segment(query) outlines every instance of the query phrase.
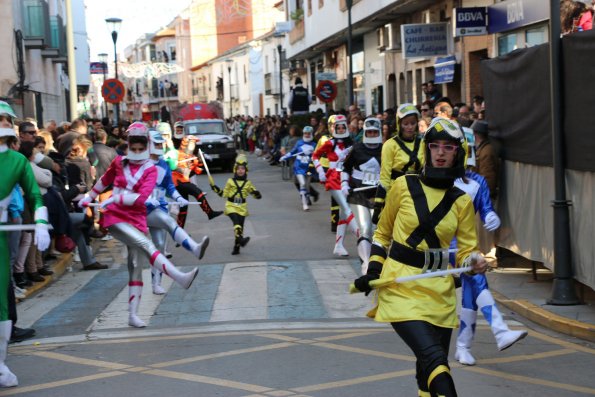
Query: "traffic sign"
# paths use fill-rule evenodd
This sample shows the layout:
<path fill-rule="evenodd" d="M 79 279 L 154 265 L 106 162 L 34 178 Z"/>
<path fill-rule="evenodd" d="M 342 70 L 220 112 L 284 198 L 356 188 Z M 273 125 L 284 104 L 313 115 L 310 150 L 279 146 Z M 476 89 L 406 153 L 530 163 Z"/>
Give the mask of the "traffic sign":
<path fill-rule="evenodd" d="M 325 80 L 337 80 L 337 76 L 336 72 L 318 72 L 320 73 L 316 73 L 316 80 L 320 80 L 318 81 Z"/>
<path fill-rule="evenodd" d="M 332 81 L 326 80 L 321 80 L 316 88 L 316 95 L 322 102 L 327 103 L 331 102 L 336 98 L 337 94 L 337 89 L 336 85 Z"/>
<path fill-rule="evenodd" d="M 122 82 L 116 79 L 106 79 L 102 86 L 102 96 L 106 102 L 114 104 L 120 103 L 124 98 L 125 92 L 125 88 Z"/>

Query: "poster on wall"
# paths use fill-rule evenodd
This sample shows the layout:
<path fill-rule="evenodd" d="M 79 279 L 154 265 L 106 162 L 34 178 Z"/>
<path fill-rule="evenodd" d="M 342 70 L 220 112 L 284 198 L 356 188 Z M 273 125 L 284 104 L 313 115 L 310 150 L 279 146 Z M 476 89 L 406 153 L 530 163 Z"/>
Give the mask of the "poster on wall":
<path fill-rule="evenodd" d="M 437 84 L 449 83 L 453 82 L 454 78 L 456 60 L 455 56 L 451 55 L 446 57 L 438 57 L 434 65 L 435 70 L 435 74 L 434 83 Z"/>
<path fill-rule="evenodd" d="M 402 49 L 403 59 L 448 55 L 448 25 L 445 21 L 440 23 L 414 24 L 407 24 L 401 25 Z"/>

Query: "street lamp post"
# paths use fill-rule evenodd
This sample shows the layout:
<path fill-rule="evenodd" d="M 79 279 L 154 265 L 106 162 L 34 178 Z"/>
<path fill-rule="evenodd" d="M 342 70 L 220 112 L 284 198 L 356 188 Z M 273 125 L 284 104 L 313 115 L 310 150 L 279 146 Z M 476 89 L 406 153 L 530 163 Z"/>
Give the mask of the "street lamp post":
<path fill-rule="evenodd" d="M 279 44 L 277 46 L 279 62 L 279 85 L 280 105 L 280 114 L 283 115 L 283 89 L 282 68 L 282 46 L 283 45 Z"/>
<path fill-rule="evenodd" d="M 108 54 L 106 53 L 102 53 L 98 54 L 99 59 L 102 65 L 103 78 L 103 82 L 105 82 L 106 78 L 107 70 L 107 64 Z M 107 102 L 104 98 L 104 117 L 108 117 L 108 113 Z"/>
<path fill-rule="evenodd" d="M 352 58 L 353 54 L 352 43 L 352 10 L 353 0 L 346 0 L 346 4 L 348 13 L 348 35 L 347 40 L 348 64 L 348 70 L 349 68 L 347 87 L 348 105 L 353 105 L 353 67 Z"/>
<path fill-rule="evenodd" d="M 575 305 L 580 303 L 575 290 L 571 258 L 571 249 L 569 208 L 572 204 L 566 197 L 565 171 L 564 164 L 564 140 L 562 124 L 563 96 L 564 91 L 561 87 L 562 79 L 561 70 L 562 66 L 560 33 L 561 27 L 559 18 L 551 17 L 549 33 L 550 63 L 550 80 L 552 131 L 554 176 L 555 198 L 552 202 L 554 214 L 554 278 L 551 298 L 546 301 L 550 305 Z M 560 0 L 550 0 L 550 11 L 553 17 L 560 11 Z"/>
<path fill-rule="evenodd" d="M 117 47 L 116 46 L 119 30 L 123 19 L 117 18 L 106 18 L 105 21 L 108 27 L 108 29 L 111 33 L 112 40 L 114 45 L 114 53 L 115 75 L 115 79 L 118 79 Z M 119 102 L 114 105 L 114 123 L 117 128 L 119 121 Z"/>
<path fill-rule="evenodd" d="M 229 94 L 230 104 L 229 108 L 230 112 L 230 118 L 234 117 L 233 116 L 232 105 L 232 91 L 231 76 L 231 72 L 233 60 L 229 59 L 226 60 L 227 65 L 229 82 Z"/>

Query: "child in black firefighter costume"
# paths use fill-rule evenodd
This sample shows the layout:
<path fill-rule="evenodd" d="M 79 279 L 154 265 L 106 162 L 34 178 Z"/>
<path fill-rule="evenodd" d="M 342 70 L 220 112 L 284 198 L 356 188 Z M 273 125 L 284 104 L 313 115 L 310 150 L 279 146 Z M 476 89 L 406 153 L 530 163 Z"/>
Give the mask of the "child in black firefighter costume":
<path fill-rule="evenodd" d="M 473 274 L 486 272 L 487 263 L 478 251 L 474 209 L 471 197 L 453 185 L 456 179 L 465 175 L 466 143 L 462 132 L 456 124 L 446 119 L 435 118 L 425 134 L 422 145 L 426 160 L 420 175 L 405 175 L 397 178 L 388 194 L 374 237 L 367 274 L 357 279 L 354 286 L 359 290 L 367 293 L 371 292 L 370 280 L 391 280 L 378 286 L 377 307 L 367 314 L 380 322 L 388 322 L 415 354 L 418 396 L 440 396 L 451 397 L 457 395 L 448 363 L 448 352 L 452 331 L 457 325 L 455 284 L 452 276 L 427 278 L 399 283 L 392 282 L 396 277 L 412 276 L 431 271 L 444 270 L 449 266 L 448 249 L 453 237 L 457 238 L 456 266 L 470 266 Z"/>
<path fill-rule="evenodd" d="M 244 247 L 248 243 L 250 238 L 243 236 L 243 229 L 245 217 L 249 216 L 246 197 L 250 195 L 257 199 L 261 199 L 262 195 L 247 178 L 248 167 L 245 155 L 238 155 L 234 167 L 234 176 L 228 179 L 223 190 L 213 183 L 211 186 L 212 190 L 220 196 L 227 199 L 224 213 L 232 220 L 234 226 L 235 244 L 231 255 L 236 255 L 240 253 L 240 247 Z"/>

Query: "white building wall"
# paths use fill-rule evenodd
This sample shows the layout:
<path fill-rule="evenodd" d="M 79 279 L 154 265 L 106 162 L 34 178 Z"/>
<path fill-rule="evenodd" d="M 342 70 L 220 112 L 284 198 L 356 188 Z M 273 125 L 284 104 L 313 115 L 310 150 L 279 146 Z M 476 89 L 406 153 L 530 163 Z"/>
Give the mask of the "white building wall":
<path fill-rule="evenodd" d="M 372 31 L 364 36 L 364 61 L 365 101 L 366 105 L 364 110 L 366 115 L 372 114 L 373 104 L 373 98 L 372 93 L 374 89 L 380 86 L 385 86 L 384 56 L 381 56 L 378 50 L 377 45 L 376 31 Z M 386 108 L 385 98 L 386 94 L 383 88 L 383 108 Z M 385 109 L 377 109 L 381 111 Z"/>
<path fill-rule="evenodd" d="M 252 108 L 249 114 L 253 116 L 263 114 L 263 109 L 261 109 L 260 99 L 262 94 L 264 98 L 264 65 L 263 46 L 259 45 L 251 49 L 249 53 L 249 62 L 250 68 L 249 72 L 250 90 L 250 99 L 252 104 Z"/>
<path fill-rule="evenodd" d="M 86 17 L 84 0 L 72 0 L 73 25 L 74 37 L 75 53 L 76 75 L 77 85 L 90 85 L 90 72 L 89 68 L 90 56 L 90 51 L 88 42 L 88 38 L 86 30 Z M 65 13 L 62 18 L 65 19 Z"/>

